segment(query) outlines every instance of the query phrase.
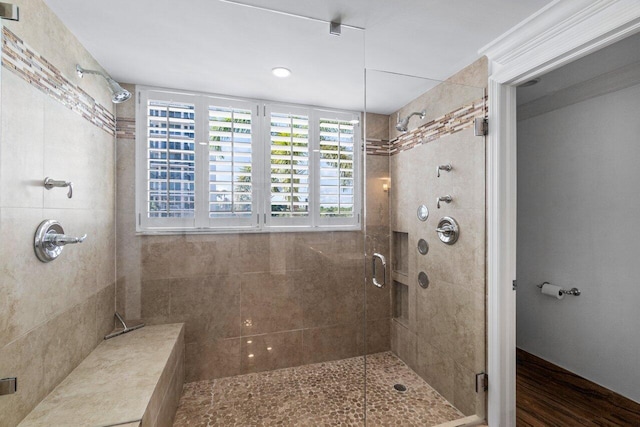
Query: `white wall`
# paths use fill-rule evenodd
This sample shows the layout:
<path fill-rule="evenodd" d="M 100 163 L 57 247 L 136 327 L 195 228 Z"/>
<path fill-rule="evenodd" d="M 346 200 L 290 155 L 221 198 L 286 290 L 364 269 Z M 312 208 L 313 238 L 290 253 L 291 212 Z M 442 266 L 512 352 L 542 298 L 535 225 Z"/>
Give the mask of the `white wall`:
<path fill-rule="evenodd" d="M 640 401 L 640 84 L 520 121 L 518 127 L 517 346 L 523 349 L 636 401 Z M 541 295 L 536 284 L 548 281 L 566 288 L 579 287 L 583 294 L 578 297 L 567 296 L 561 301 Z"/>

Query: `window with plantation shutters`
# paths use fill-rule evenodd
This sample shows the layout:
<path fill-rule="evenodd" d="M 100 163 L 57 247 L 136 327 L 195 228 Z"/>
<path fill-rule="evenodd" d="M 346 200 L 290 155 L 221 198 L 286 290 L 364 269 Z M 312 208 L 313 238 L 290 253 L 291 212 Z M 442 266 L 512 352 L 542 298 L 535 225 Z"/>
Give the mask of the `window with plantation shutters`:
<path fill-rule="evenodd" d="M 280 231 L 321 229 L 342 230 L 359 230 L 360 209 L 359 170 L 360 156 L 359 113 L 273 103 L 149 88 L 138 88 L 138 100 L 136 140 L 136 195 L 137 231 L 152 232 Z"/>
<path fill-rule="evenodd" d="M 240 219 L 251 220 L 254 213 L 254 198 L 253 138 L 252 132 L 253 112 L 251 108 L 240 108 L 229 106 L 220 106 L 208 105 L 208 132 L 209 136 L 208 149 L 208 214 L 210 219 Z"/>
<path fill-rule="evenodd" d="M 301 113 L 286 113 L 271 111 L 269 118 L 270 133 L 269 145 L 270 149 L 269 166 L 270 196 L 269 213 L 272 218 L 308 218 L 310 213 L 309 168 L 309 116 Z"/>
<path fill-rule="evenodd" d="M 147 169 L 146 174 L 146 214 L 148 218 L 194 218 L 195 212 L 195 178 L 196 170 L 195 147 L 195 105 L 190 103 L 172 102 L 150 100 L 146 107 L 147 132 L 145 136 Z"/>
<path fill-rule="evenodd" d="M 344 218 L 353 218 L 355 213 L 355 124 L 350 121 L 320 118 L 319 123 L 319 182 L 320 193 L 319 198 L 319 213 L 321 218 L 339 217 Z"/>

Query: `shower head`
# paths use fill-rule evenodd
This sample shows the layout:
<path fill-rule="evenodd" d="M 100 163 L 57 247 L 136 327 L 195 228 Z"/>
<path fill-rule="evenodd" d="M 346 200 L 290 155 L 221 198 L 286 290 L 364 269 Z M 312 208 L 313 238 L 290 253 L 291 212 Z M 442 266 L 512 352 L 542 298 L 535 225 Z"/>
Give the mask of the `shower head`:
<path fill-rule="evenodd" d="M 396 125 L 396 129 L 401 132 L 406 132 L 408 129 L 408 124 L 411 117 L 415 115 L 420 115 L 420 119 L 424 119 L 426 115 L 426 110 L 422 110 L 421 112 L 413 112 L 405 118 L 402 120 L 400 120 L 400 113 L 398 113 L 398 121 Z"/>
<path fill-rule="evenodd" d="M 101 76 L 107 81 L 110 90 L 112 94 L 112 103 L 122 103 L 126 101 L 132 97 L 131 93 L 125 89 L 118 83 L 105 73 L 98 71 L 85 69 L 79 65 L 76 65 L 76 71 L 78 76 L 82 78 L 84 74 L 93 74 Z"/>

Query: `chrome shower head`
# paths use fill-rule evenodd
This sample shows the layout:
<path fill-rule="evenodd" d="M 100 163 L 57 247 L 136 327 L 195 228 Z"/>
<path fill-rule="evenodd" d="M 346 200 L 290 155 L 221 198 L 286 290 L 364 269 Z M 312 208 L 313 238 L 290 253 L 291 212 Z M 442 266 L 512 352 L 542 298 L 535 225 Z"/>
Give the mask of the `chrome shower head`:
<path fill-rule="evenodd" d="M 85 69 L 79 65 L 76 65 L 76 71 L 78 76 L 82 78 L 84 74 L 93 74 L 98 75 L 104 78 L 107 82 L 110 90 L 112 94 L 112 103 L 122 103 L 126 101 L 132 97 L 131 93 L 125 89 L 118 83 L 109 76 L 102 72 L 93 70 L 89 70 Z"/>
<path fill-rule="evenodd" d="M 414 116 L 415 115 L 420 115 L 420 119 L 424 119 L 426 115 L 426 110 L 422 110 L 421 112 L 413 112 L 405 118 L 402 120 L 400 120 L 400 113 L 398 113 L 398 121 L 396 125 L 396 129 L 401 132 L 406 132 L 408 129 L 408 125 L 410 118 Z"/>

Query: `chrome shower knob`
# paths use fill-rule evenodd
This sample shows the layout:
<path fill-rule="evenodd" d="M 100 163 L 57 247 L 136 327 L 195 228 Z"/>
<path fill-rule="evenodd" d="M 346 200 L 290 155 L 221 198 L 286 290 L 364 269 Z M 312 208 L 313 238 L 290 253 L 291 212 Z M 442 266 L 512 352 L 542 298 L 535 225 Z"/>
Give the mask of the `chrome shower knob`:
<path fill-rule="evenodd" d="M 458 240 L 459 234 L 459 227 L 457 222 L 453 218 L 449 217 L 444 217 L 439 220 L 436 231 L 440 240 L 444 243 L 449 245 L 453 245 Z"/>
<path fill-rule="evenodd" d="M 41 223 L 36 231 L 34 239 L 34 250 L 36 255 L 39 260 L 45 263 L 55 260 L 62 252 L 65 246 L 71 244 L 76 244 L 84 242 L 87 236 L 86 234 L 80 237 L 74 237 L 65 235 L 64 230 L 59 222 L 55 220 L 46 220 Z"/>

